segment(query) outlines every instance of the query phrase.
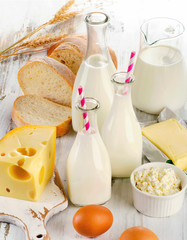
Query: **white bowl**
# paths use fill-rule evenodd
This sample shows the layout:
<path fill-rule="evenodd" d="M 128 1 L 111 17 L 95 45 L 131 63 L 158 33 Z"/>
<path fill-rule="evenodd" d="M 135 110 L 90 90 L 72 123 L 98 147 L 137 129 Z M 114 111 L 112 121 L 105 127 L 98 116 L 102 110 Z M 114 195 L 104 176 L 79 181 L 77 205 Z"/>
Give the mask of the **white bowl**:
<path fill-rule="evenodd" d="M 155 162 L 153 163 L 148 163 L 144 164 L 139 167 L 136 168 L 132 173 L 130 177 L 130 181 L 132 186 L 133 199 L 134 207 L 140 212 L 145 215 L 153 217 L 167 217 L 176 214 L 181 208 L 183 204 L 185 193 L 185 192 L 187 185 L 187 176 L 182 170 L 175 166 L 171 164 L 159 162 Z M 175 172 L 175 173 L 181 180 L 182 190 L 174 194 L 166 196 L 157 196 L 149 194 L 138 189 L 135 185 L 134 176 L 135 172 L 145 169 L 148 169 L 153 167 L 154 168 L 158 167 L 163 169 L 168 168 L 172 168 Z"/>

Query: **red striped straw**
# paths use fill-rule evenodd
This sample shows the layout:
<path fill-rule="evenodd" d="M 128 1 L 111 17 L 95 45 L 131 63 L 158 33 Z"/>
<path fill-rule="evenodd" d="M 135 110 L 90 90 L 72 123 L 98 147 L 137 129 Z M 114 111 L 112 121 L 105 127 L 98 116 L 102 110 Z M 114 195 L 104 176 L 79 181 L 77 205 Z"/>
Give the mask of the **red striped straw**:
<path fill-rule="evenodd" d="M 130 57 L 130 59 L 127 72 L 127 77 L 125 81 L 126 82 L 130 82 L 131 78 L 130 75 L 133 68 L 134 63 L 135 59 L 135 56 L 136 52 L 134 51 L 132 51 Z"/>
<path fill-rule="evenodd" d="M 81 107 L 84 109 L 86 109 L 85 98 L 84 99 L 83 87 L 81 86 L 79 86 L 78 91 L 80 98 Z M 90 126 L 88 118 L 88 116 L 87 112 L 83 112 L 83 118 L 84 124 L 86 131 L 90 131 Z"/>

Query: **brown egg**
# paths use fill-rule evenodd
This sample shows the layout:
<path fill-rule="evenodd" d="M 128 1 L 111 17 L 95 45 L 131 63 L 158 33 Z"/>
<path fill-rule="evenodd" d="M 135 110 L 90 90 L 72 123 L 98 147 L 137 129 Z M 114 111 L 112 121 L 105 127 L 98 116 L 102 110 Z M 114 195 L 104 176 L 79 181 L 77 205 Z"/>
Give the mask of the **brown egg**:
<path fill-rule="evenodd" d="M 124 231 L 120 237 L 120 240 L 159 240 L 157 236 L 150 230 L 144 227 L 132 227 Z"/>
<path fill-rule="evenodd" d="M 95 205 L 87 205 L 87 206 L 80 208 L 75 214 L 73 218 L 73 225 L 76 231 L 80 234 L 87 237 L 95 237 L 102 234 L 108 230 L 111 226 L 113 222 L 113 216 L 110 210 L 107 208 L 103 206 Z"/>

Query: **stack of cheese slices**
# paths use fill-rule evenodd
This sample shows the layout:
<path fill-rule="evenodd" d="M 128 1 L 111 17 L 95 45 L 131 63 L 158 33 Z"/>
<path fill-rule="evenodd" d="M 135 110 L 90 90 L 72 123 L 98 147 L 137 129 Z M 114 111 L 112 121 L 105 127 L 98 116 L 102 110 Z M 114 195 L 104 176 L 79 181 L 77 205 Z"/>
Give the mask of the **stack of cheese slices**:
<path fill-rule="evenodd" d="M 24 95 L 17 98 L 14 103 L 12 114 L 12 118 L 17 127 L 29 124 L 52 126 L 56 126 L 57 134 L 57 138 L 67 133 L 71 126 L 71 99 L 75 77 L 76 74 L 86 53 L 87 41 L 85 36 L 69 36 L 51 47 L 49 49 L 46 57 L 35 58 L 26 63 L 18 72 L 18 81 Z M 111 57 L 116 67 L 117 67 L 117 61 L 116 56 L 113 50 L 109 49 Z"/>

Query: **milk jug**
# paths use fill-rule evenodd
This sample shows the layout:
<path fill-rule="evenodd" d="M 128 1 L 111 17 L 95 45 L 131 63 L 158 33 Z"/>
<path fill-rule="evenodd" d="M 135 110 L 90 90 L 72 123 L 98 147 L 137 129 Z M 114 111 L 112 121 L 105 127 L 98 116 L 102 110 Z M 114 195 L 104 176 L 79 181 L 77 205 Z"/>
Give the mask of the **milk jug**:
<path fill-rule="evenodd" d="M 164 107 L 168 107 L 174 111 L 182 107 L 186 100 L 187 94 L 187 76 L 182 49 L 182 41 L 184 30 L 184 26 L 179 22 L 173 19 L 165 18 L 155 18 L 146 22 L 141 26 L 140 49 L 134 71 L 136 81 L 132 88 L 132 100 L 135 107 L 145 112 L 153 114 L 159 114 Z"/>
<path fill-rule="evenodd" d="M 99 109 L 99 102 L 92 98 L 85 98 L 87 110 L 83 109 L 79 103 L 76 105 L 77 109 L 81 112 L 87 112 L 90 126 L 90 131 L 86 131 L 85 127 L 83 125 L 82 117 L 80 120 L 80 126 L 74 143 L 69 154 L 67 162 L 67 184 L 68 192 L 71 202 L 76 205 L 81 206 L 92 204 L 102 204 L 109 200 L 111 196 L 111 168 L 109 156 L 105 146 L 98 131 L 96 111 Z"/>
<path fill-rule="evenodd" d="M 111 163 L 112 173 L 112 177 L 129 177 L 131 173 L 137 166 L 141 165 L 142 153 L 142 138 L 140 126 L 136 118 L 133 108 L 131 100 L 131 87 L 135 79 L 131 75 L 131 80 L 128 82 L 124 82 L 127 77 L 127 72 L 120 72 L 112 75 L 112 80 L 115 89 L 115 93 L 112 106 L 110 112 L 103 125 L 101 134 L 109 154 Z"/>
<path fill-rule="evenodd" d="M 87 46 L 87 52 L 85 58 L 82 63 L 77 74 L 74 85 L 72 97 L 72 123 L 74 131 L 78 131 L 79 121 L 79 115 L 75 108 L 75 105 L 78 99 L 77 90 L 80 84 L 84 89 L 85 96 L 89 97 L 93 97 L 99 100 L 101 106 L 100 110 L 98 114 L 98 125 L 100 129 L 105 119 L 108 114 L 111 107 L 114 92 L 110 80 L 112 75 L 116 70 L 114 65 L 112 61 L 107 47 L 105 38 L 105 34 L 108 23 L 108 17 L 106 14 L 98 12 L 94 12 L 88 14 L 85 19 L 87 26 L 88 39 Z"/>

